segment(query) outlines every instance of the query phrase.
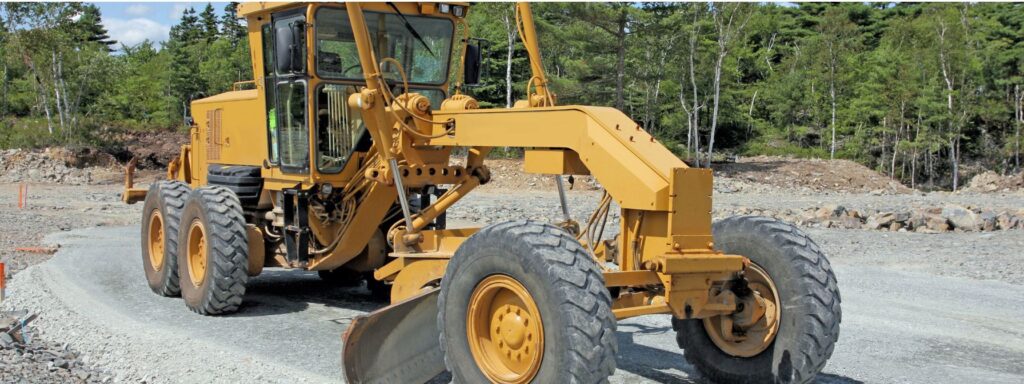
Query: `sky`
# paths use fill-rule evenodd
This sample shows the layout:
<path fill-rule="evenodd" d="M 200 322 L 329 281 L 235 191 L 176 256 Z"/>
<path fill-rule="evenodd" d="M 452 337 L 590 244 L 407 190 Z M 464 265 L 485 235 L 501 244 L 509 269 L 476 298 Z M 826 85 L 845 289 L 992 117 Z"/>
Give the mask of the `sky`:
<path fill-rule="evenodd" d="M 100 8 L 103 23 L 112 39 L 129 46 L 135 45 L 147 39 L 156 42 L 161 43 L 167 40 L 171 26 L 178 23 L 183 11 L 190 7 L 195 8 L 198 14 L 208 2 L 126 2 L 110 3 L 104 2 L 95 4 Z M 218 15 L 222 15 L 227 2 L 211 2 Z"/>

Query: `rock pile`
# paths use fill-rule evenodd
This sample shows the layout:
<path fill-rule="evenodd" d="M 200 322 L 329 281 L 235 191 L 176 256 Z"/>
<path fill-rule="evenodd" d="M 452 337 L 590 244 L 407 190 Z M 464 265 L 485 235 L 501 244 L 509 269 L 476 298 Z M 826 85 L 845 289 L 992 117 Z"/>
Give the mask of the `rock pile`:
<path fill-rule="evenodd" d="M 896 231 L 910 231 L 922 233 L 938 233 L 952 231 L 972 232 L 979 231 L 1014 230 L 1024 229 L 1024 209 L 1013 211 L 1008 210 L 994 211 L 949 204 L 942 207 L 918 208 L 911 208 L 900 210 L 863 210 L 849 209 L 840 205 L 829 205 L 801 210 L 788 209 L 780 211 L 740 208 L 732 210 L 716 212 L 716 216 L 723 217 L 734 215 L 759 215 L 772 217 L 802 226 L 820 228 L 862 229 Z"/>
<path fill-rule="evenodd" d="M 0 182 L 15 182 L 58 183 L 76 185 L 90 184 L 94 181 L 93 172 L 97 166 L 110 167 L 112 162 L 112 157 L 106 159 L 101 155 L 90 152 L 82 154 L 78 154 L 63 148 L 52 148 L 40 151 L 14 149 L 0 151 Z"/>
<path fill-rule="evenodd" d="M 1015 175 L 1008 175 L 1004 176 L 992 171 L 987 171 L 973 177 L 964 191 L 969 192 L 991 193 L 992 192 L 1007 192 L 1020 191 L 1024 190 L 1024 173 L 1019 173 Z"/>
<path fill-rule="evenodd" d="M 34 337 L 31 328 L 26 325 L 36 316 L 25 311 L 0 313 L 0 374 L 0 382 L 9 383 L 30 382 L 77 383 L 100 383 L 109 382 L 111 378 L 100 374 L 95 370 L 87 368 L 82 358 L 66 344 L 62 346 L 46 342 Z"/>

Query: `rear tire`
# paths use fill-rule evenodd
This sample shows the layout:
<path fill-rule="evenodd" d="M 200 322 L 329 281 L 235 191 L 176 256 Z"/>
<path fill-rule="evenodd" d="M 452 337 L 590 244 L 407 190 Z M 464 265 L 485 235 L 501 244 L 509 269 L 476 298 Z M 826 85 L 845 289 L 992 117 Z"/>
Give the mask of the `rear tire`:
<path fill-rule="evenodd" d="M 611 310 L 611 300 L 600 268 L 573 236 L 551 225 L 528 221 L 515 221 L 485 227 L 463 243 L 449 263 L 441 285 L 439 300 L 438 328 L 446 365 L 457 383 L 509 382 L 566 383 L 604 383 L 615 370 L 617 346 L 614 315 Z M 475 347 L 471 346 L 469 333 L 473 333 Z"/>
<path fill-rule="evenodd" d="M 235 312 L 242 303 L 248 277 L 248 241 L 244 219 L 239 201 L 233 192 L 226 188 L 218 186 L 205 186 L 195 190 L 190 194 L 183 213 L 179 238 L 180 245 L 178 264 L 181 281 L 181 293 L 188 308 L 197 313 L 205 315 L 215 315 Z"/>
<path fill-rule="evenodd" d="M 144 271 L 148 284 L 152 291 L 162 296 L 176 296 L 180 294 L 178 269 L 177 264 L 179 226 L 182 212 L 190 190 L 187 184 L 176 180 L 162 180 L 152 184 L 147 192 L 142 215 L 141 251 Z"/>
<path fill-rule="evenodd" d="M 778 333 L 764 351 L 752 357 L 740 357 L 727 354 L 713 342 L 702 320 L 672 320 L 677 333 L 677 341 L 687 361 L 713 381 L 724 383 L 770 382 L 775 383 L 805 383 L 811 381 L 823 368 L 829 358 L 838 339 L 841 319 L 840 298 L 835 276 L 827 259 L 819 247 L 804 233 L 792 225 L 770 218 L 751 216 L 736 216 L 714 223 L 713 234 L 716 247 L 726 253 L 746 256 L 769 275 L 778 291 L 781 311 Z"/>

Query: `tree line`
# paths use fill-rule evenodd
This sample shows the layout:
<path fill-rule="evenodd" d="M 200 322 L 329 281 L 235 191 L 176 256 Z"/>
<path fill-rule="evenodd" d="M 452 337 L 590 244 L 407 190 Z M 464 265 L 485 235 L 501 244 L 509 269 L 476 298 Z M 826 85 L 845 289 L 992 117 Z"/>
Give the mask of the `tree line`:
<path fill-rule="evenodd" d="M 1024 4 L 1000 3 L 802 3 L 796 6 L 745 3 L 543 3 L 533 5 L 545 66 L 560 104 L 606 105 L 623 110 L 682 157 L 701 166 L 729 155 L 768 154 L 855 160 L 915 187 L 958 188 L 964 177 L 985 168 L 1008 172 L 1020 171 L 1021 129 L 1024 124 Z M 237 19 L 234 2 L 219 17 L 212 6 L 186 10 L 163 45 L 149 41 L 129 47 L 109 39 L 96 6 L 79 3 L 3 3 L 0 14 L 0 147 L 29 146 L 95 140 L 96 133 L 111 129 L 143 130 L 180 128 L 189 100 L 229 90 L 234 82 L 252 79 L 244 21 Z M 530 67 L 519 39 L 512 3 L 479 3 L 468 13 L 471 35 L 486 39 L 483 84 L 468 90 L 486 106 L 509 106 L 524 95 Z"/>
<path fill-rule="evenodd" d="M 619 107 L 691 163 L 706 164 L 724 154 L 767 154 L 853 159 L 914 187 L 956 188 L 964 184 L 961 177 L 985 168 L 1006 172 L 1020 171 L 1024 96 L 1024 4 L 990 3 L 802 3 L 797 6 L 724 3 L 542 3 L 533 6 L 547 72 L 562 104 L 592 104 Z M 479 3 L 469 15 L 473 34 L 491 42 L 484 65 L 491 74 L 474 93 L 487 104 L 504 106 L 524 93 L 529 70 L 523 48 L 517 40 L 513 5 L 506 3 Z"/>
<path fill-rule="evenodd" d="M 84 3 L 2 3 L 0 10 L 0 147 L 28 147 L 59 144 L 101 144 L 109 138 L 108 131 L 181 129 L 188 101 L 230 90 L 234 82 L 250 80 L 252 76 L 245 24 L 237 15 L 237 3 L 229 3 L 220 16 L 209 2 L 201 11 L 187 7 L 178 23 L 171 28 L 168 40 L 162 44 L 148 40 L 130 47 L 111 39 L 103 25 L 100 11 L 95 5 Z"/>

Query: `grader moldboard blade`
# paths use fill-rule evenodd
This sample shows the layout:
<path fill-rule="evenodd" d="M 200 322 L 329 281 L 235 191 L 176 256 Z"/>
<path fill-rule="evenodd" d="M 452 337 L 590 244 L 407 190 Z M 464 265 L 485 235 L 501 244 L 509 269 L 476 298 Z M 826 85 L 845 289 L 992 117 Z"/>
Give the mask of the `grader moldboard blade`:
<path fill-rule="evenodd" d="M 437 301 L 440 290 L 436 288 L 354 319 L 343 336 L 342 362 L 345 378 L 350 383 L 425 383 L 445 370 L 443 353 L 440 348 L 439 335 L 436 324 L 437 318 Z"/>

